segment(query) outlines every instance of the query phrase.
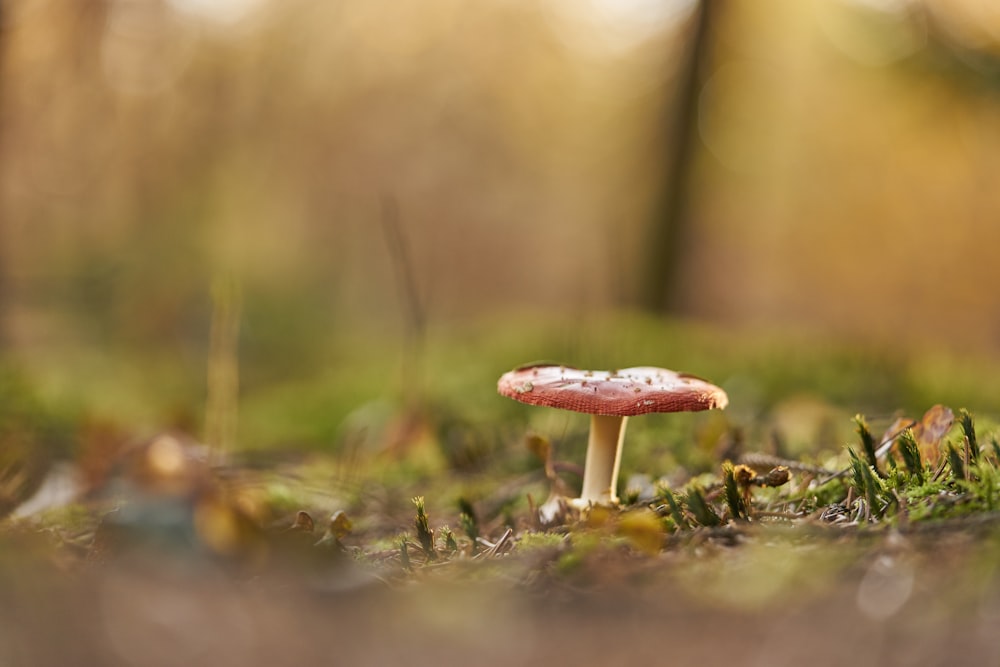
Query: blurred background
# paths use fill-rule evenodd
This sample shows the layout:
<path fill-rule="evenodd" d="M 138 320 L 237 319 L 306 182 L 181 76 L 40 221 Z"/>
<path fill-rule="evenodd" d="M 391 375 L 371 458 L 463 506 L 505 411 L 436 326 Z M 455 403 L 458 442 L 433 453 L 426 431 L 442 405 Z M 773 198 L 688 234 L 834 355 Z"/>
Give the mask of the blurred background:
<path fill-rule="evenodd" d="M 990 0 L 481 0 L 341 0 L 2 0 L 0 16 L 0 339 L 4 356 L 46 396 L 85 422 L 116 422 L 131 430 L 177 427 L 230 446 L 336 446 L 360 423 L 384 422 L 414 401 L 449 405 L 467 421 L 511 410 L 493 394 L 498 373 L 536 357 L 599 367 L 658 364 L 706 375 L 730 390 L 733 419 L 752 419 L 792 397 L 818 395 L 848 411 L 923 408 L 944 399 L 995 411 L 1000 389 L 994 370 L 1000 351 L 1000 191 L 1000 10 Z"/>
<path fill-rule="evenodd" d="M 289 662 L 288 655 L 343 656 L 345 664 L 450 664 L 474 654 L 479 664 L 653 661 L 668 653 L 717 662 L 720 635 L 739 646 L 741 659 L 769 664 L 949 664 L 958 644 L 994 664 L 999 613 L 993 467 L 926 485 L 908 502 L 890 485 L 901 518 L 850 531 L 870 510 L 845 486 L 810 487 L 817 470 L 845 469 L 855 413 L 865 413 L 875 438 L 938 404 L 974 411 L 984 458 L 1000 444 L 1000 1 L 978 0 L 0 0 L 0 597 L 0 664 L 188 665 L 201 654 L 217 665 Z M 589 422 L 585 415 L 527 406 L 496 395 L 496 378 L 514 366 L 542 359 L 593 369 L 652 364 L 694 373 L 724 387 L 731 400 L 726 411 L 643 416 L 630 422 L 617 493 L 646 501 L 662 488 L 717 488 L 722 461 L 761 452 L 796 466 L 785 489 L 756 489 L 777 532 L 663 532 L 667 524 L 601 518 L 535 533 L 538 504 L 579 484 Z M 925 423 L 947 432 L 952 414 L 934 407 Z M 917 498 L 933 498 L 941 514 L 921 513 Z M 432 541 L 421 557 L 411 531 Z M 987 491 L 969 501 L 976 473 Z"/>

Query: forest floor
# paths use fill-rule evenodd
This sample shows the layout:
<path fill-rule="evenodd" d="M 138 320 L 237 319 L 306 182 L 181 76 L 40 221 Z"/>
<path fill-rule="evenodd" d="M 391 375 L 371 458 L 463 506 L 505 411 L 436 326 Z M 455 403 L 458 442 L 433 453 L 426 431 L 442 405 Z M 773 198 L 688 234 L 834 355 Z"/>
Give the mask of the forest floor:
<path fill-rule="evenodd" d="M 133 372 L 92 374 L 96 387 L 64 376 L 73 358 L 47 355 L 30 371 L 53 387 L 80 386 L 84 416 L 42 414 L 21 385 L 0 372 L 0 665 L 270 665 L 277 664 L 414 665 L 689 664 L 712 665 L 916 665 L 997 664 L 1000 654 L 1000 426 L 983 406 L 996 405 L 1000 389 L 986 367 L 965 373 L 936 361 L 778 344 L 752 345 L 654 323 L 632 322 L 563 349 L 536 331 L 534 341 L 463 338 L 427 350 L 424 391 L 420 399 L 384 399 L 393 367 L 380 349 L 339 356 L 336 373 L 293 384 L 249 377 L 241 391 L 241 448 L 225 457 L 189 436 L 184 419 L 159 432 L 136 435 L 147 386 L 190 388 L 164 379 L 154 382 Z M 601 358 L 660 362 L 664 350 L 683 349 L 693 371 L 718 379 L 731 396 L 727 411 L 643 417 L 629 431 L 616 506 L 573 511 L 558 500 L 578 492 L 587 430 L 579 415 L 522 405 L 495 395 L 496 369 L 537 349 L 570 357 L 581 349 L 611 350 Z"/>
<path fill-rule="evenodd" d="M 103 491 L 32 513 L 15 513 L 0 533 L 0 665 L 457 664 L 746 664 L 881 665 L 994 664 L 1000 657 L 1000 524 L 997 450 L 969 442 L 972 416 L 934 409 L 917 425 L 925 430 L 945 419 L 949 426 L 933 443 L 938 460 L 920 458 L 930 444 L 907 433 L 911 468 L 892 452 L 870 464 L 851 452 L 847 474 L 826 476 L 815 466 L 767 459 L 775 486 L 764 486 L 766 474 L 735 487 L 731 464 L 672 489 L 664 482 L 628 492 L 620 507 L 565 512 L 543 524 L 533 497 L 567 481 L 546 480 L 543 466 L 492 481 L 476 502 L 449 496 L 455 479 L 420 480 L 388 489 L 382 480 L 345 479 L 342 469 L 319 455 L 278 463 L 209 466 L 199 446 L 166 433 L 126 451 Z M 415 497 L 418 486 L 435 495 Z"/>

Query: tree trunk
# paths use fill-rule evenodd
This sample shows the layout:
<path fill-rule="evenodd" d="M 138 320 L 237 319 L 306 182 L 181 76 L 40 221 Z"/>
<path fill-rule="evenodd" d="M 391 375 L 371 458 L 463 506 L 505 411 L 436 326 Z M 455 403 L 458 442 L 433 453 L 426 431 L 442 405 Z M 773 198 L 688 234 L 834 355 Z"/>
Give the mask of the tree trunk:
<path fill-rule="evenodd" d="M 673 123 L 667 133 L 670 172 L 655 210 L 655 217 L 651 224 L 643 264 L 645 268 L 640 287 L 640 307 L 651 312 L 677 313 L 681 309 L 683 296 L 682 271 L 682 258 L 689 239 L 688 228 L 691 216 L 695 163 L 700 143 L 698 129 L 698 103 L 702 87 L 708 73 L 714 39 L 714 28 L 718 23 L 724 0 L 701 0 L 693 24 L 687 66 L 682 75 L 676 100 L 676 110 Z"/>

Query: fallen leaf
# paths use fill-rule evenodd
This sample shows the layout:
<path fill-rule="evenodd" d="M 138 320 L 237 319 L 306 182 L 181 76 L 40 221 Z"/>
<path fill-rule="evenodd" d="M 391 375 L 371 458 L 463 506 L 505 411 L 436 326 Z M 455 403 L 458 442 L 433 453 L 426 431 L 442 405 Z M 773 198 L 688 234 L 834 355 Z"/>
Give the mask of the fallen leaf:
<path fill-rule="evenodd" d="M 932 462 L 936 465 L 940 455 L 940 444 L 945 435 L 949 432 L 954 423 L 954 414 L 950 408 L 940 405 L 935 405 L 927 411 L 914 431 L 923 459 Z"/>
<path fill-rule="evenodd" d="M 624 513 L 620 519 L 618 525 L 618 533 L 627 539 L 633 548 L 651 555 L 657 554 L 663 546 L 664 532 L 662 521 L 657 514 L 647 509 Z"/>

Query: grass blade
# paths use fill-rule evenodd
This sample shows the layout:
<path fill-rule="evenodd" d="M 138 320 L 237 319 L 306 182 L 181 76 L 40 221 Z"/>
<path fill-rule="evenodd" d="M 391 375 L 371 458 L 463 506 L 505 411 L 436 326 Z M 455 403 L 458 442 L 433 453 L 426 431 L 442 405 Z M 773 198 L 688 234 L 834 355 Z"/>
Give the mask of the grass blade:
<path fill-rule="evenodd" d="M 867 463 L 868 463 L 881 478 L 882 474 L 879 468 L 874 439 L 863 415 L 857 414 L 853 420 L 856 425 L 856 431 L 858 434 Z"/>

